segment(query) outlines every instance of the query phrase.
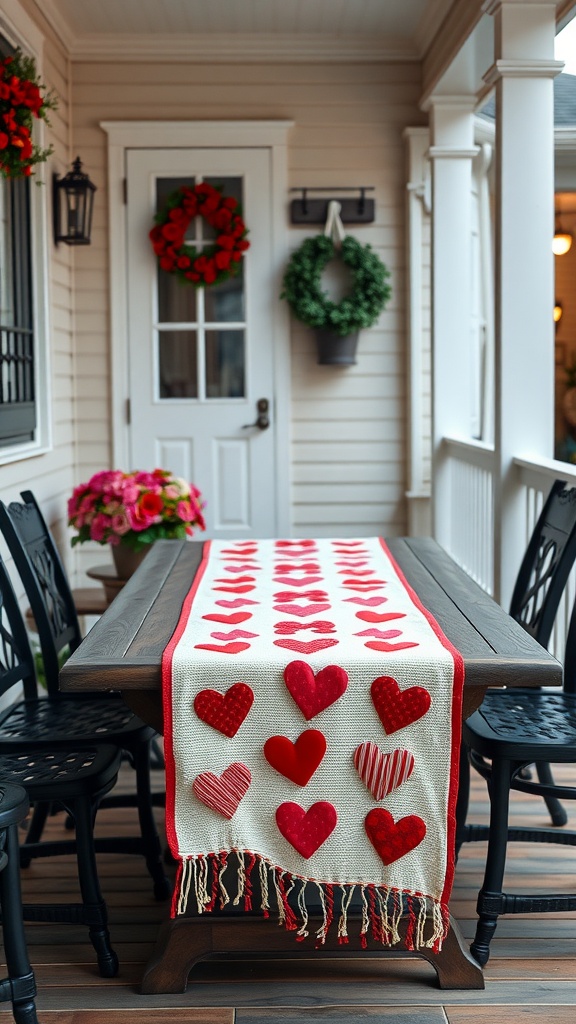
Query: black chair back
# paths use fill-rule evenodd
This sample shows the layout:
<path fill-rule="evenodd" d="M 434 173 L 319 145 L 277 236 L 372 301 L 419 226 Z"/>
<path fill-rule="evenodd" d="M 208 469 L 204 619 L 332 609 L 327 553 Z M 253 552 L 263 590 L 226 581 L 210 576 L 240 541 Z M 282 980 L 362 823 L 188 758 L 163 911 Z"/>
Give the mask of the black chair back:
<path fill-rule="evenodd" d="M 25 699 L 32 700 L 38 696 L 34 659 L 28 638 L 25 624 L 9 574 L 3 561 L 0 556 L 0 695 L 4 696 L 13 686 L 21 683 Z"/>
<path fill-rule="evenodd" d="M 559 604 L 571 570 L 576 558 L 576 487 L 567 487 L 566 482 L 558 479 L 553 485 L 532 534 L 518 574 L 510 606 L 510 614 L 536 640 L 544 647 L 548 646 Z"/>
<path fill-rule="evenodd" d="M 12 502 L 8 507 L 0 501 L 0 526 L 25 589 L 36 624 L 43 659 L 47 690 L 50 697 L 59 697 L 58 680 L 60 664 L 60 655 L 67 647 L 72 653 L 81 643 L 81 633 L 72 594 L 62 562 L 51 534 L 32 492 L 26 491 L 21 493 L 22 502 Z"/>

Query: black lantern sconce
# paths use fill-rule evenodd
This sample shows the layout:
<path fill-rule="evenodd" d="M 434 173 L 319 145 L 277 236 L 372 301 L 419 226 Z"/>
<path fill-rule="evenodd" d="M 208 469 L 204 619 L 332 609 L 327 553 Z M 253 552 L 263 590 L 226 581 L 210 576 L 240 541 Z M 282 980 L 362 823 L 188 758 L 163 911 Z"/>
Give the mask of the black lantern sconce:
<path fill-rule="evenodd" d="M 94 194 L 97 188 L 83 171 L 81 161 L 78 156 L 73 164 L 73 169 L 61 178 L 57 175 L 53 175 L 53 193 L 54 237 L 55 243 L 64 242 L 69 245 L 90 245 Z"/>

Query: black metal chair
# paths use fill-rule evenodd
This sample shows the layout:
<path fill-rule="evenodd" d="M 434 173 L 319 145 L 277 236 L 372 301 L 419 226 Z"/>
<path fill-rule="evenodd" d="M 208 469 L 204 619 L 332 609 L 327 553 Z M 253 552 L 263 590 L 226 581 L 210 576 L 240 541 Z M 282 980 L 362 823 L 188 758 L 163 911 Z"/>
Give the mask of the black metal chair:
<path fill-rule="evenodd" d="M 572 615 L 566 650 L 564 692 L 546 692 L 537 689 L 489 690 L 480 708 L 464 723 L 463 740 L 469 752 L 471 765 L 488 781 L 491 809 L 489 826 L 458 825 L 458 842 L 488 840 L 486 871 L 477 906 L 479 921 L 470 951 L 482 966 L 488 961 L 490 943 L 500 914 L 571 910 L 576 909 L 576 895 L 511 895 L 502 892 L 502 887 L 508 841 L 541 842 L 576 845 L 576 832 L 558 831 L 556 826 L 566 824 L 567 817 L 559 799 L 576 799 L 576 788 L 555 785 L 550 767 L 555 762 L 576 762 L 576 610 Z M 519 573 L 512 600 L 511 613 L 538 642 L 547 647 L 560 600 L 576 556 L 576 488 L 568 489 L 562 481 L 554 484 L 534 531 Z M 511 827 L 507 824 L 511 789 L 543 797 L 551 814 L 552 825 L 543 828 Z M 526 766 L 535 764 L 537 780 L 525 773 Z"/>
<path fill-rule="evenodd" d="M 153 882 L 155 898 L 164 900 L 171 894 L 171 886 L 164 872 L 161 847 L 153 812 L 150 777 L 150 743 L 156 733 L 133 714 L 118 694 L 62 695 L 58 688 L 60 658 L 64 650 L 75 651 L 82 639 L 71 590 L 56 546 L 32 493 L 22 492 L 22 503 L 14 502 L 7 507 L 0 501 L 0 526 L 25 589 L 36 624 L 44 666 L 47 699 L 39 699 L 31 682 L 24 700 L 0 714 L 0 754 L 9 753 L 25 741 L 36 746 L 59 747 L 72 742 L 83 745 L 113 744 L 125 752 L 136 773 L 136 800 L 109 798 L 117 806 L 136 801 L 141 835 L 132 837 L 112 837 L 96 841 L 96 849 L 103 852 L 133 853 L 143 855 Z M 38 804 L 35 810 L 28 836 L 28 844 L 40 839 L 49 808 Z"/>
<path fill-rule="evenodd" d="M 7 978 L 0 981 L 0 1001 L 11 1001 L 15 1024 L 38 1024 L 35 1005 L 36 987 L 33 971 L 29 959 L 23 923 L 19 860 L 18 826 L 26 818 L 29 808 L 29 801 L 26 791 L 19 786 L 7 785 L 0 781 L 0 905 L 7 974 Z"/>
<path fill-rule="evenodd" d="M 111 745 L 80 745 L 69 735 L 66 745 L 50 748 L 46 743 L 38 750 L 25 732 L 19 740 L 13 739 L 11 753 L 0 753 L 0 791 L 20 786 L 31 802 L 46 807 L 52 804 L 63 807 L 73 818 L 76 830 L 76 840 L 36 842 L 29 846 L 27 838 L 20 848 L 21 853 L 39 857 L 75 853 L 82 903 L 23 905 L 23 920 L 80 923 L 88 925 L 91 941 L 96 951 L 100 975 L 112 978 L 118 971 L 118 959 L 110 944 L 106 906 L 99 886 L 94 845 L 93 822 L 100 801 L 116 784 L 121 760 L 119 748 Z M 35 730 L 35 701 L 27 702 L 36 687 L 34 661 L 22 615 L 4 563 L 0 558 L 0 697 L 9 699 L 22 687 L 26 699 L 17 705 L 25 714 L 29 705 L 31 733 Z M 15 920 L 19 905 L 15 877 L 20 868 L 16 828 L 21 816 L 19 811 L 13 822 L 8 813 L 6 839 L 7 866 L 0 874 L 0 891 L 8 969 L 12 969 L 5 938 L 14 926 L 13 968 L 25 978 L 28 974 L 22 935 Z M 0 802 L 0 833 L 3 826 L 3 808 Z M 23 980 L 22 985 L 24 997 L 29 990 Z"/>

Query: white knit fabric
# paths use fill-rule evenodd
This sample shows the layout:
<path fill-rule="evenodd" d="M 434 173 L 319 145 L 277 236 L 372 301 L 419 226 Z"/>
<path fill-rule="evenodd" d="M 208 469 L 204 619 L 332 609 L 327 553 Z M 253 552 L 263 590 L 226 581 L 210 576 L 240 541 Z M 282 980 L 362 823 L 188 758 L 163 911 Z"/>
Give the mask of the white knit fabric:
<path fill-rule="evenodd" d="M 386 891 L 423 894 L 436 904 L 447 904 L 454 851 L 449 848 L 449 817 L 455 806 L 455 759 L 458 750 L 462 675 L 460 658 L 410 590 L 378 537 L 354 541 L 329 539 L 305 542 L 212 542 L 207 545 L 201 579 L 176 645 L 167 650 L 164 663 L 168 783 L 168 832 L 174 854 L 186 865 L 177 912 L 185 911 L 187 890 L 199 892 L 194 865 L 221 851 L 247 851 L 294 877 L 336 884 L 376 885 Z M 285 802 L 296 802 L 306 809 L 318 801 L 329 801 L 337 811 L 337 827 L 307 860 L 280 834 L 275 811 Z M 262 753 L 265 741 L 280 734 L 295 742 L 307 728 L 322 731 L 327 745 L 323 760 L 306 786 L 299 786 L 272 768 Z M 286 686 L 285 667 L 293 661 L 305 662 L 315 673 L 333 664 L 348 672 L 347 690 L 308 722 Z M 418 815 L 427 827 L 424 839 L 413 849 L 386 867 L 367 835 L 364 818 L 376 807 L 386 808 L 396 821 L 408 815 Z M 373 681 L 382 676 L 395 679 L 401 691 L 418 685 L 430 693 L 431 707 L 416 721 L 387 735 L 370 694 Z M 414 759 L 413 772 L 400 786 L 377 801 L 355 767 L 355 750 L 365 743 L 375 744 L 384 755 L 406 750 Z M 227 736 L 200 719 L 193 708 L 196 695 L 207 688 L 224 694 L 235 683 L 249 684 L 255 701 L 234 737 Z M 251 783 L 230 820 L 201 801 L 192 788 L 199 774 L 209 771 L 219 776 L 235 762 L 250 770 Z M 329 648 L 302 652 L 282 645 L 286 641 L 309 642 L 335 640 Z M 240 623 L 214 620 L 240 613 L 251 614 Z M 201 880 L 199 907 L 208 902 Z M 247 645 L 235 653 L 223 651 L 231 645 Z"/>

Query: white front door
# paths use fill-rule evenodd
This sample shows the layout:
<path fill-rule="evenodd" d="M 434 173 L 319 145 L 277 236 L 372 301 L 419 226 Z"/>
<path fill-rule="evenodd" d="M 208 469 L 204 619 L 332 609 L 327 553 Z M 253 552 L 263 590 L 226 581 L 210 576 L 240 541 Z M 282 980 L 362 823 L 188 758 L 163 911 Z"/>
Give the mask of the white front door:
<path fill-rule="evenodd" d="M 207 535 L 214 538 L 277 536 L 278 511 L 276 507 L 272 319 L 278 303 L 278 286 L 272 275 L 270 152 L 267 148 L 235 149 L 128 149 L 127 153 L 127 190 L 128 334 L 130 421 L 130 469 L 166 468 L 198 485 L 206 501 Z M 240 274 L 216 286 L 196 289 L 159 269 L 148 236 L 156 212 L 164 207 L 167 196 L 182 185 L 193 186 L 204 179 L 240 201 L 251 242 Z M 187 235 L 197 246 L 210 238 L 205 220 L 195 218 Z"/>

